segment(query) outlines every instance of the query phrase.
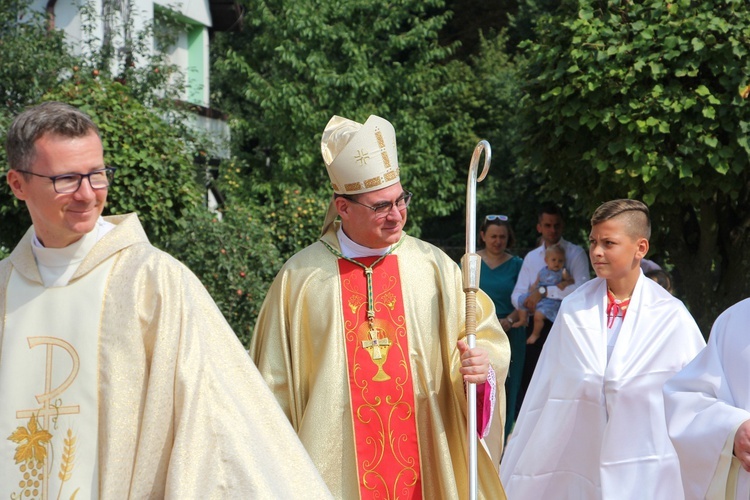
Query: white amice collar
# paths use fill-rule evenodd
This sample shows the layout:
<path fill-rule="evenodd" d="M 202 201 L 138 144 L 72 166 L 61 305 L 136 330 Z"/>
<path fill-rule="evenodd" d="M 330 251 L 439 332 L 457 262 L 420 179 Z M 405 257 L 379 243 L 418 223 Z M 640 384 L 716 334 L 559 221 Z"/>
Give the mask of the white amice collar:
<path fill-rule="evenodd" d="M 391 246 L 388 246 L 384 248 L 376 249 L 366 247 L 359 244 L 350 239 L 344 232 L 342 227 L 340 226 L 337 231 L 337 236 L 341 250 L 342 255 L 349 258 L 355 258 L 375 256 L 382 256 L 390 250 Z"/>
<path fill-rule="evenodd" d="M 105 221 L 102 217 L 99 217 L 95 228 L 75 242 L 63 248 L 45 248 L 34 233 L 32 240 L 32 250 L 45 288 L 65 286 L 73 275 L 82 261 L 93 247 L 105 234 L 114 229 L 115 225 Z"/>

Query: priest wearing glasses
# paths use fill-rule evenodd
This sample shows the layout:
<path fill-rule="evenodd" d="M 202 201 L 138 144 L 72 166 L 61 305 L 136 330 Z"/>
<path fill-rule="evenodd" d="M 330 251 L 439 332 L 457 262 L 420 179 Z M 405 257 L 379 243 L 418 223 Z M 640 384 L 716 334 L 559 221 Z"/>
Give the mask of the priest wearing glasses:
<path fill-rule="evenodd" d="M 334 115 L 323 131 L 321 146 L 333 193 L 320 240 L 293 256 L 279 272 L 265 299 L 252 341 L 251 355 L 335 497 L 340 498 L 396 498 L 455 499 L 468 493 L 466 382 L 477 383 L 477 429 L 483 445 L 478 447 L 478 498 L 504 498 L 497 467 L 502 446 L 505 402 L 503 386 L 509 362 L 508 339 L 497 321 L 492 301 L 481 290 L 477 295 L 477 346 L 470 350 L 464 341 L 465 300 L 459 267 L 438 248 L 403 233 L 412 196 L 401 184 L 394 127 L 386 120 L 373 114 L 363 124 Z"/>
<path fill-rule="evenodd" d="M 9 165 L 7 180 L 15 196 L 27 205 L 33 224 L 11 255 L 0 263 L 0 498 L 328 498 L 327 488 L 249 357 L 201 283 L 184 265 L 150 245 L 135 214 L 101 218 L 115 169 L 105 166 L 100 132 L 89 116 L 65 103 L 47 102 L 20 113 L 9 129 L 6 146 Z"/>

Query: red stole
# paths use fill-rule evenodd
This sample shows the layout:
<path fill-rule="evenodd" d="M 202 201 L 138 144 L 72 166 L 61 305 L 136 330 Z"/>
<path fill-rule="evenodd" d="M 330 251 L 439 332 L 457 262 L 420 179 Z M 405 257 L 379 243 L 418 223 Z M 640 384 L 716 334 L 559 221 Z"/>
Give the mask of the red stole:
<path fill-rule="evenodd" d="M 364 269 L 344 259 L 339 259 L 339 271 L 341 280 L 349 383 L 361 499 L 422 499 L 420 463 L 413 388 L 406 325 L 397 256 L 389 255 L 374 267 L 372 278 L 375 318 L 372 331 L 367 319 L 367 287 Z M 367 266 L 371 265 L 378 257 L 355 259 Z"/>

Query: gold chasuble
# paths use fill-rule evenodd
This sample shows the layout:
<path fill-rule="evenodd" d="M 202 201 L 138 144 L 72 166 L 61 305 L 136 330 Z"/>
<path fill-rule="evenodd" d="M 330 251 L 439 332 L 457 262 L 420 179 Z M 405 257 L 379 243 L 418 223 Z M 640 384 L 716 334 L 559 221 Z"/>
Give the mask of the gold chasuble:
<path fill-rule="evenodd" d="M 340 254 L 336 223 L 316 242 L 289 259 L 277 275 L 264 301 L 250 348 L 251 355 L 334 496 L 341 499 L 459 499 L 468 497 L 467 404 L 456 341 L 464 338 L 465 302 L 460 268 L 436 247 L 405 234 L 380 263 L 377 257 L 347 260 L 337 257 L 329 248 Z M 478 498 L 498 500 L 506 498 L 497 473 L 502 445 L 505 401 L 503 383 L 499 383 L 489 435 L 478 446 Z M 477 345 L 486 350 L 498 381 L 505 380 L 510 354 L 507 338 L 496 319 L 493 303 L 481 290 L 477 295 Z M 372 293 L 368 293 L 365 266 L 371 268 Z"/>
<path fill-rule="evenodd" d="M 104 218 L 116 226 L 93 245 L 65 286 L 45 288 L 31 247 L 32 229 L 0 265 L 0 500 L 51 499 L 122 499 L 331 498 L 327 488 L 245 350 L 198 279 L 182 264 L 150 244 L 135 214 Z"/>
<path fill-rule="evenodd" d="M 408 343 L 397 257 L 390 255 L 382 259 L 375 257 L 356 259 L 365 269 L 345 259 L 339 260 L 343 304 L 348 370 L 361 499 L 407 498 L 421 499 L 420 463 Z M 372 301 L 372 320 L 368 318 L 369 301 Z M 367 273 L 371 273 L 371 289 L 368 292 Z M 376 267 L 369 267 L 378 260 Z"/>

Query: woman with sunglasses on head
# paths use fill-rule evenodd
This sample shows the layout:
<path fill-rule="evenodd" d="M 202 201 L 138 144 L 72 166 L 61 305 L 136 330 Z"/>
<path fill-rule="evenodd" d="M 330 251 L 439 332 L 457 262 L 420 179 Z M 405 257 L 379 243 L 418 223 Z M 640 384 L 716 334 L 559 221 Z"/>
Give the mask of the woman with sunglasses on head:
<path fill-rule="evenodd" d="M 512 316 L 515 312 L 510 298 L 515 285 L 523 262 L 521 258 L 513 255 L 508 251 L 515 244 L 515 237 L 506 215 L 486 215 L 480 229 L 480 239 L 484 246 L 477 253 L 483 258 L 480 274 L 480 287 L 494 302 L 497 316 L 510 341 L 511 353 L 511 361 L 505 385 L 507 409 L 506 413 L 505 436 L 509 434 L 515 422 L 517 401 L 523 372 L 526 337 L 525 328 L 511 328 L 512 324 L 516 318 Z"/>

